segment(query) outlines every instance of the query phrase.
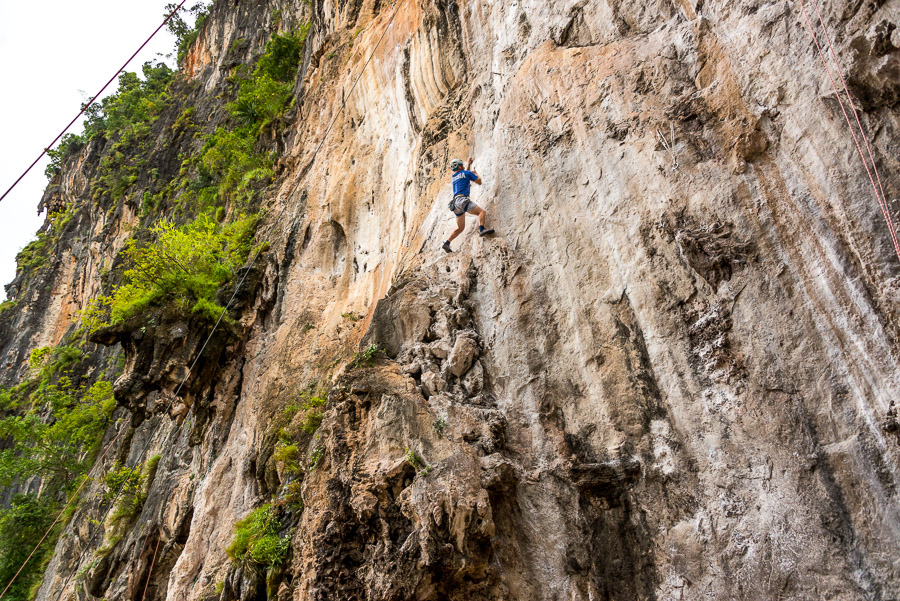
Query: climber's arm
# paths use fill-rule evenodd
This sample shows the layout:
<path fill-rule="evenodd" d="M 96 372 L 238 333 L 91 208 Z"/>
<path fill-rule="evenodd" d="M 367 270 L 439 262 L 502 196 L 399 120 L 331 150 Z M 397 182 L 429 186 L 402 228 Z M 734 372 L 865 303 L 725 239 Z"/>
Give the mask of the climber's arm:
<path fill-rule="evenodd" d="M 470 158 L 468 162 L 467 169 L 469 171 L 476 176 L 474 178 L 470 178 L 474 183 L 478 185 L 482 185 L 482 181 L 480 177 L 474 169 L 472 169 L 472 165 L 475 159 Z"/>

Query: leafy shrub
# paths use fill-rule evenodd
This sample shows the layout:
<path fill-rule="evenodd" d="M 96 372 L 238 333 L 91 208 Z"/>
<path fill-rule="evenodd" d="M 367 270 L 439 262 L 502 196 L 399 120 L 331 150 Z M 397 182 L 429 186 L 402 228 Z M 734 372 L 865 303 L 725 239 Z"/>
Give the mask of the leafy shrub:
<path fill-rule="evenodd" d="M 7 508 L 0 509 L 0 583 L 5 587 L 13 578 L 29 556 L 32 550 L 52 523 L 60 506 L 45 497 L 39 498 L 32 495 L 15 495 Z M 30 559 L 3 598 L 12 601 L 23 601 L 33 598 L 32 589 L 40 582 L 45 562 L 53 552 L 59 527 L 54 535 L 47 538 Z"/>
<path fill-rule="evenodd" d="M 250 195 L 253 186 L 258 182 L 268 181 L 273 175 L 271 160 L 266 154 L 255 152 L 256 136 L 247 136 L 244 132 L 232 131 L 220 127 L 212 134 L 206 137 L 206 141 L 196 162 L 201 182 L 204 178 L 210 185 L 203 185 L 199 188 L 213 188 L 213 193 L 209 195 L 216 201 L 221 202 L 222 197 L 234 200 L 246 200 Z"/>
<path fill-rule="evenodd" d="M 38 269 L 46 263 L 48 257 L 49 245 L 49 237 L 46 232 L 42 231 L 38 233 L 37 239 L 30 242 L 16 255 L 17 270 L 21 271 Z"/>
<path fill-rule="evenodd" d="M 58 211 L 48 216 L 49 225 L 46 229 L 42 228 L 37 234 L 37 238 L 28 244 L 16 255 L 17 269 L 17 275 L 21 272 L 34 273 L 46 264 L 51 254 L 51 250 L 55 248 L 57 244 L 62 231 L 79 209 L 73 206 L 69 206 L 63 211 Z M 27 275 L 25 281 L 29 280 Z"/>
<path fill-rule="evenodd" d="M 132 497 L 139 495 L 142 484 L 141 469 L 129 467 L 118 461 L 103 478 L 106 489 L 103 496 L 104 500 L 109 501 L 117 498 Z"/>
<path fill-rule="evenodd" d="M 411 466 L 417 470 L 421 469 L 425 465 L 423 461 L 417 452 L 410 448 L 406 446 L 405 453 L 405 459 Z"/>
<path fill-rule="evenodd" d="M 40 371 L 47 363 L 52 353 L 53 349 L 52 347 L 46 346 L 33 349 L 29 355 L 29 361 L 28 359 L 29 368 L 33 371 Z"/>
<path fill-rule="evenodd" d="M 142 67 L 143 79 L 133 72 L 124 72 L 120 77 L 117 91 L 100 102 L 92 105 L 86 111 L 87 116 L 82 142 L 102 137 L 112 142 L 101 160 L 97 178 L 93 183 L 92 196 L 96 199 L 107 193 L 116 199 L 122 196 L 137 182 L 139 176 L 146 167 L 146 152 L 153 140 L 151 127 L 170 102 L 169 86 L 176 73 L 163 63 L 146 62 Z"/>
<path fill-rule="evenodd" d="M 77 477 L 89 469 L 115 405 L 111 382 L 99 381 L 88 387 L 75 388 L 67 377 L 61 377 L 55 384 L 46 384 L 35 391 L 31 397 L 32 409 L 23 415 L 13 415 L 0 420 L 0 439 L 6 439 L 11 443 L 0 451 L 0 487 L 6 487 L 34 476 L 46 478 L 45 485 L 49 490 L 69 488 Z"/>
<path fill-rule="evenodd" d="M 45 170 L 45 174 L 49 180 L 56 176 L 60 171 L 63 161 L 70 156 L 81 150 L 86 145 L 86 140 L 83 136 L 69 133 L 64 135 L 56 149 L 48 149 L 46 154 L 50 157 L 50 161 Z"/>
<path fill-rule="evenodd" d="M 308 434 L 313 434 L 318 428 L 322 421 L 324 413 L 324 409 L 327 403 L 327 391 L 323 389 L 312 388 L 301 393 L 301 409 L 306 413 L 300 430 Z"/>
<path fill-rule="evenodd" d="M 294 444 L 279 444 L 276 448 L 273 454 L 273 460 L 284 464 L 286 472 L 295 476 L 303 471 L 299 462 L 300 456 L 299 448 Z"/>
<path fill-rule="evenodd" d="M 123 147 L 130 147 L 140 135 L 148 133 L 144 126 L 156 120 L 169 101 L 168 88 L 176 73 L 163 63 L 146 62 L 142 67 L 143 80 L 134 72 L 124 72 L 120 75 L 117 91 L 87 109 L 84 136 L 86 140 L 102 137 L 110 138 L 116 136 L 124 138 Z"/>
<path fill-rule="evenodd" d="M 35 380 L 42 386 L 47 384 L 56 376 L 68 374 L 70 370 L 84 358 L 84 352 L 78 346 L 65 345 L 54 347 L 44 347 L 36 349 L 29 356 L 29 366 L 35 376 Z"/>
<path fill-rule="evenodd" d="M 377 357 L 382 351 L 378 346 L 373 344 L 356 354 L 353 361 L 351 363 L 351 368 L 368 367 L 372 367 Z"/>
<path fill-rule="evenodd" d="M 225 309 L 214 301 L 217 290 L 232 279 L 249 255 L 253 233 L 258 220 L 257 216 L 240 216 L 232 222 L 223 225 L 216 222 L 214 217 L 206 212 L 190 223 L 179 227 L 166 218 L 150 228 L 155 240 L 146 244 L 140 244 L 131 238 L 123 252 L 133 265 L 124 272 L 125 283 L 117 288 L 112 296 L 96 299 L 81 316 L 89 322 L 87 326 L 95 330 L 104 324 L 104 305 L 109 307 L 109 323 L 117 323 L 139 314 L 154 306 L 170 305 L 179 310 L 189 311 L 215 321 Z"/>
<path fill-rule="evenodd" d="M 281 525 L 274 507 L 269 503 L 256 509 L 248 516 L 235 525 L 234 537 L 226 552 L 232 559 L 264 566 L 273 566 L 281 564 L 286 557 L 289 550 L 289 539 L 279 537 Z"/>
<path fill-rule="evenodd" d="M 154 477 L 160 458 L 160 454 L 152 457 L 142 465 L 130 468 L 119 462 L 103 477 L 106 488 L 103 498 L 107 501 L 116 500 L 116 505 L 110 516 L 109 520 L 112 525 L 126 524 L 139 514 L 146 500 L 147 487 Z"/>
<path fill-rule="evenodd" d="M 308 23 L 300 31 L 285 35 L 275 35 L 266 43 L 266 51 L 250 74 L 245 68 L 235 73 L 238 84 L 238 98 L 228 106 L 231 114 L 244 129 L 244 133 L 255 138 L 260 128 L 281 113 L 289 100 L 299 64 L 303 47 L 309 28 Z"/>
<path fill-rule="evenodd" d="M 302 50 L 311 25 L 305 24 L 298 32 L 294 32 L 287 35 L 275 35 L 267 42 L 265 54 L 259 60 L 256 71 L 259 76 L 267 76 L 279 82 L 291 82 L 295 79 L 297 70 L 300 62 Z"/>
<path fill-rule="evenodd" d="M 193 26 L 189 25 L 178 12 L 174 14 L 167 24 L 167 28 L 176 38 L 177 60 L 179 64 L 183 61 L 188 51 L 198 37 L 203 25 L 209 14 L 209 5 L 197 4 L 187 10 L 194 16 L 194 22 Z M 179 5 L 171 3 L 166 6 L 165 16 L 169 16 Z"/>
<path fill-rule="evenodd" d="M 0 304 L 0 316 L 8 314 L 17 306 L 17 302 L 12 300 L 7 299 Z"/>
<path fill-rule="evenodd" d="M 17 495 L 0 512 L 0 582 L 7 583 L 44 534 L 69 495 L 84 479 L 93 462 L 115 406 L 111 382 L 99 380 L 90 385 L 75 386 L 66 372 L 83 357 L 80 348 L 63 346 L 55 348 L 44 347 L 34 350 L 30 357 L 31 372 L 27 380 L 10 389 L 0 390 L 0 435 L 3 445 L 0 455 L 0 489 L 20 485 L 34 478 L 40 478 L 40 496 Z M 42 544 L 4 599 L 23 601 L 34 598 L 33 589 L 39 582 L 62 527 L 72 515 L 76 504 L 72 504 L 63 514 L 58 526 Z"/>

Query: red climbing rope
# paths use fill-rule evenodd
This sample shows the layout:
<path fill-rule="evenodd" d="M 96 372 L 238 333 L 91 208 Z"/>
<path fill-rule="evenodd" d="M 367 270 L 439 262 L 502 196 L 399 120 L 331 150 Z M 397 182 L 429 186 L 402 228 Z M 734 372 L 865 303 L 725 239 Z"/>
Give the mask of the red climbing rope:
<path fill-rule="evenodd" d="M 145 601 L 149 584 L 151 579 L 160 541 L 161 539 L 158 538 L 155 548 L 153 556 L 145 585 L 142 597 L 142 601 Z"/>
<path fill-rule="evenodd" d="M 863 129 L 842 73 L 829 36 L 826 29 L 825 34 L 834 61 L 840 74 L 847 95 L 866 145 L 872 165 L 878 179 L 878 187 L 876 184 L 860 144 L 841 97 L 824 53 L 820 45 L 807 11 L 803 0 L 799 0 L 806 23 L 812 36 L 822 62 L 831 83 L 832 87 L 864 165 L 890 233 L 891 237 L 898 260 L 900 260 L 900 243 L 897 236 L 886 197 L 883 190 L 873 155 L 867 138 Z M 817 0 L 811 0 L 817 5 L 815 6 L 824 30 L 825 25 L 818 8 Z"/>
<path fill-rule="evenodd" d="M 182 0 L 180 4 L 173 10 L 147 39 L 131 56 L 90 101 L 84 105 L 75 117 L 38 156 L 0 197 L 0 202 L 7 196 L 43 157 L 75 123 L 85 112 L 88 108 L 96 102 L 100 96 L 124 70 L 128 65 L 144 48 L 153 38 L 171 19 L 181 7 L 185 4 L 187 0 Z"/>
<path fill-rule="evenodd" d="M 889 207 L 875 159 L 865 131 L 861 123 L 857 109 L 851 95 L 839 62 L 835 52 L 834 46 L 829 35 L 823 18 L 817 0 L 812 0 L 815 7 L 819 20 L 828 43 L 831 56 L 836 67 L 849 103 L 867 150 L 868 155 L 871 162 L 886 210 L 886 217 L 888 226 L 891 231 L 894 243 L 897 244 L 897 236 L 890 212 Z"/>

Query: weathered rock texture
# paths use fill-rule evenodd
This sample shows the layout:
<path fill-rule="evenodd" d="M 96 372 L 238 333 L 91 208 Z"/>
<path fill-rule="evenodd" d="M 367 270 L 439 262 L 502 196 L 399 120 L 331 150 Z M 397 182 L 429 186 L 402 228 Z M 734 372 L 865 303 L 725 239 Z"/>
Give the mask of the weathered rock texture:
<path fill-rule="evenodd" d="M 287 479 L 272 459 L 273 419 L 312 380 L 333 377 L 324 423 L 303 451 L 319 457 L 301 483 L 305 509 L 293 511 L 289 563 L 269 578 L 269 598 L 282 600 L 521 599 L 897 599 L 900 589 L 900 517 L 897 426 L 900 272 L 879 209 L 796 2 L 761 0 L 730 2 L 598 0 L 315 0 L 309 46 L 296 89 L 299 107 L 271 143 L 281 154 L 279 183 L 267 193 L 269 251 L 257 266 L 256 293 L 241 304 L 241 342 L 217 345 L 176 416 L 161 414 L 155 402 L 196 355 L 198 343 L 190 336 L 164 366 L 151 353 L 182 339 L 173 323 L 144 342 L 123 331 L 129 369 L 117 389 L 125 407 L 142 415 L 116 452 L 133 463 L 163 454 L 143 512 L 115 551 L 95 565 L 84 551 L 97 503 L 86 503 L 61 539 L 38 597 L 92 599 L 139 599 L 149 578 L 147 600 L 265 599 L 265 576 L 235 567 L 225 554 L 234 523 L 265 499 L 278 498 Z M 821 5 L 880 167 L 888 199 L 900 195 L 900 4 L 838 0 Z M 30 348 L 55 341 L 98 287 L 97 257 L 113 257 L 125 235 L 118 229 L 62 252 L 51 278 L 16 290 L 21 302 L 4 333 L 8 370 L 19 369 Z M 214 91 L 233 40 L 245 35 L 251 50 L 262 42 L 250 34 L 274 11 L 301 14 L 302 1 L 219 2 L 190 56 L 187 74 Z M 438 249 L 451 228 L 447 162 L 472 155 L 486 184 L 473 195 L 499 233 L 489 240 L 467 231 L 451 256 Z M 69 173 L 68 200 L 86 203 L 80 172 L 90 168 L 89 148 Z M 351 353 L 372 343 L 387 350 L 372 368 L 350 366 Z M 80 235 L 103 224 L 84 221 L 69 226 Z"/>

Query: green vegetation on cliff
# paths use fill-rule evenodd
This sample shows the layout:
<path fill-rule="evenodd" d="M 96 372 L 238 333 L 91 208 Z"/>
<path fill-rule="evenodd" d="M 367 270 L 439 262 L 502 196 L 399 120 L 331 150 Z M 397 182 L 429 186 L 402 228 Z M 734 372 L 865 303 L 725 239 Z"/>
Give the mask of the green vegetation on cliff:
<path fill-rule="evenodd" d="M 29 556 L 33 548 L 53 522 L 58 508 L 52 503 L 33 495 L 17 494 L 12 499 L 9 507 L 0 511 L 0 583 L 5 587 Z M 56 527 L 54 535 L 44 542 L 11 587 L 4 598 L 10 601 L 28 601 L 34 597 L 34 589 L 39 585 L 45 564 L 51 556 L 60 527 Z"/>
<path fill-rule="evenodd" d="M 179 204 L 183 207 L 197 207 L 201 209 L 229 204 L 245 207 L 253 201 L 259 189 L 269 183 L 273 175 L 273 156 L 258 149 L 259 135 L 276 120 L 288 106 L 294 81 L 308 30 L 307 25 L 299 32 L 286 35 L 274 35 L 267 44 L 266 50 L 252 70 L 246 66 L 237 67 L 229 79 L 235 91 L 236 99 L 225 106 L 232 120 L 202 137 L 204 142 L 201 150 L 183 161 L 178 179 L 172 182 L 166 192 L 181 190 Z"/>
<path fill-rule="evenodd" d="M 52 258 L 73 242 L 62 238 L 64 228 L 76 215 L 79 219 L 67 231 L 91 225 L 82 242 L 97 240 L 98 232 L 128 232 L 129 236 L 119 257 L 102 261 L 103 294 L 84 311 L 84 330 L 145 316 L 162 307 L 215 321 L 222 312 L 222 290 L 232 283 L 253 249 L 261 195 L 273 179 L 276 155 L 267 149 L 292 103 L 293 91 L 308 25 L 295 32 L 271 37 L 257 63 L 235 68 L 218 91 L 221 104 L 196 100 L 200 87 L 163 64 L 146 63 L 140 74 L 122 73 L 116 92 L 87 110 L 84 133 L 67 135 L 51 155 L 47 174 L 54 184 L 65 183 L 73 167 L 90 180 L 88 192 L 67 208 L 56 208 L 37 238 L 18 255 L 17 293 L 26 294 L 47 282 L 33 275 L 51 273 Z M 32 599 L 62 528 L 82 499 L 72 498 L 95 461 L 116 405 L 110 380 L 82 346 L 37 349 L 31 356 L 29 375 L 17 386 L 0 391 L 0 491 L 6 492 L 6 503 L 0 510 L 0 588 L 8 583 L 68 500 L 73 502 L 4 598 L 19 601 Z M 131 471 L 119 465 L 104 477 L 107 505 L 118 495 L 106 527 L 103 549 L 112 549 L 140 512 L 156 467 L 155 459 Z M 232 556 L 255 565 L 273 566 L 282 562 L 288 551 L 288 540 L 280 537 L 279 509 L 265 505 L 238 524 Z M 199 7 L 194 27 L 174 19 L 180 62 L 200 34 L 207 9 Z M 325 400 L 309 397 L 307 428 L 317 427 Z M 51 203 L 70 202 L 71 186 L 52 189 Z"/>
<path fill-rule="evenodd" d="M 289 549 L 289 539 L 280 537 L 279 533 L 282 527 L 275 508 L 270 504 L 266 504 L 253 511 L 245 518 L 236 523 L 232 542 L 227 549 L 227 553 L 231 558 L 242 562 L 264 566 L 274 566 L 280 564 L 287 556 Z"/>
<path fill-rule="evenodd" d="M 167 23 L 167 28 L 176 38 L 177 61 L 180 65 L 190 48 L 197 39 L 202 28 L 209 14 L 209 5 L 198 4 L 186 10 L 194 15 L 194 22 L 193 26 L 189 25 L 177 11 Z M 178 5 L 175 3 L 171 3 L 166 6 L 166 16 L 174 12 Z"/>
<path fill-rule="evenodd" d="M 8 583 L 81 482 L 94 462 L 115 405 L 111 382 L 99 378 L 90 384 L 72 372 L 86 357 L 80 348 L 69 346 L 54 347 L 43 347 L 32 352 L 29 363 L 31 374 L 26 381 L 11 389 L 0 391 L 0 490 L 15 487 L 25 492 L 14 495 L 10 506 L 0 509 L 0 583 Z M 31 590 L 38 582 L 51 553 L 65 520 L 60 521 L 19 576 L 8 594 L 8 599 L 23 600 L 32 598 Z"/>
<path fill-rule="evenodd" d="M 154 193 L 153 184 L 142 196 L 146 215 L 177 200 L 175 207 L 183 220 L 186 215 L 197 215 L 181 225 L 173 218 L 164 217 L 150 226 L 147 236 L 134 235 L 122 251 L 128 266 L 122 274 L 122 282 L 110 295 L 98 298 L 85 312 L 88 328 L 93 329 L 141 315 L 151 308 L 165 306 L 216 320 L 224 308 L 215 301 L 216 291 L 229 283 L 249 255 L 258 217 L 240 212 L 242 208 L 251 206 L 259 190 L 271 180 L 273 157 L 257 149 L 259 134 L 287 107 L 308 27 L 299 33 L 272 36 L 253 71 L 240 67 L 231 77 L 237 98 L 226 106 L 233 121 L 199 137 L 204 141 L 198 152 L 185 158 L 177 175 Z M 111 193 L 122 192 L 132 176 L 121 177 L 120 169 L 106 179 L 119 185 L 102 189 Z M 176 127 L 192 129 L 194 110 L 186 107 L 176 121 Z M 152 98 L 157 98 L 158 86 L 149 86 L 144 90 Z M 127 120 L 115 122 L 119 128 L 133 126 Z M 230 219 L 224 220 L 230 209 Z"/>
<path fill-rule="evenodd" d="M 131 238 L 123 252 L 132 266 L 124 272 L 124 283 L 116 289 L 112 296 L 99 299 L 86 313 L 88 330 L 93 330 L 111 323 L 115 324 L 144 313 L 151 307 L 166 305 L 182 311 L 198 314 L 212 321 L 218 319 L 224 308 L 215 302 L 215 294 L 222 285 L 232 280 L 236 272 L 245 262 L 251 250 L 252 237 L 257 220 L 255 216 L 239 216 L 229 223 L 219 224 L 210 213 L 203 213 L 195 220 L 179 228 L 169 219 L 160 220 L 151 229 L 152 241 L 142 244 Z M 108 308 L 108 317 L 104 314 L 103 307 Z"/>

